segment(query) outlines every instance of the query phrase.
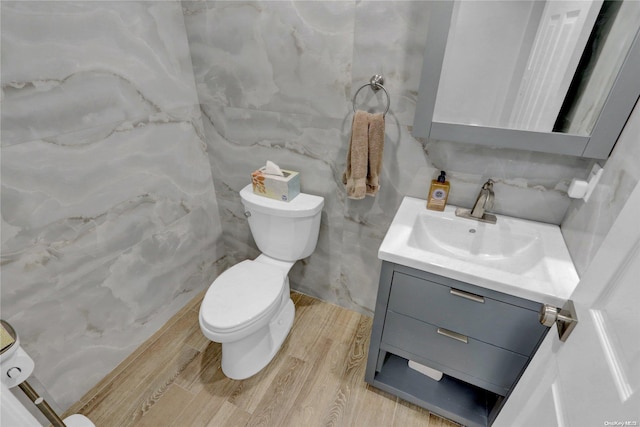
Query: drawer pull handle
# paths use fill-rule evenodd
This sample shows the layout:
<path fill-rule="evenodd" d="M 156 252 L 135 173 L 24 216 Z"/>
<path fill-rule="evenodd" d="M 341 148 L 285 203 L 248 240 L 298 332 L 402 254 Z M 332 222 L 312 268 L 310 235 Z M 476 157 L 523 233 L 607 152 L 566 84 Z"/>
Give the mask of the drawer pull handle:
<path fill-rule="evenodd" d="M 482 296 L 452 288 L 450 290 L 450 294 L 470 300 L 476 302 L 480 303 L 484 303 L 485 301 L 484 297 Z"/>
<path fill-rule="evenodd" d="M 464 335 L 455 332 L 442 328 L 438 328 L 437 331 L 438 334 L 445 336 L 464 343 L 467 344 L 468 342 L 468 337 Z"/>

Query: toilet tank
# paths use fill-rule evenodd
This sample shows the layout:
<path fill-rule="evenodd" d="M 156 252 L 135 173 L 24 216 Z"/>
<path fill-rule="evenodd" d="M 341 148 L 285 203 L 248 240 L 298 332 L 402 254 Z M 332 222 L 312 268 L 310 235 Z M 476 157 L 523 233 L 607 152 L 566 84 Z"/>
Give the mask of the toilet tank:
<path fill-rule="evenodd" d="M 308 257 L 315 249 L 318 239 L 321 213 L 324 202 L 323 197 L 302 193 L 298 194 L 295 198 L 288 202 L 281 201 L 254 194 L 251 183 L 240 191 L 241 198 L 253 237 L 260 251 L 267 256 L 284 261 L 294 261 Z"/>

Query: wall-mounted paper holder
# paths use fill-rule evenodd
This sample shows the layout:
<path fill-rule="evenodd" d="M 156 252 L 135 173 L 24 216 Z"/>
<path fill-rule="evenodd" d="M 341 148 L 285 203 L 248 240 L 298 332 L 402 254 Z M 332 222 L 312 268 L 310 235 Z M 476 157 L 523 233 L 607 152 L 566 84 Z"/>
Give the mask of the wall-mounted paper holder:
<path fill-rule="evenodd" d="M 588 181 L 583 180 L 573 179 L 571 183 L 567 192 L 570 198 L 582 198 L 586 202 L 588 201 L 604 170 L 598 163 L 594 164 L 587 180 Z"/>

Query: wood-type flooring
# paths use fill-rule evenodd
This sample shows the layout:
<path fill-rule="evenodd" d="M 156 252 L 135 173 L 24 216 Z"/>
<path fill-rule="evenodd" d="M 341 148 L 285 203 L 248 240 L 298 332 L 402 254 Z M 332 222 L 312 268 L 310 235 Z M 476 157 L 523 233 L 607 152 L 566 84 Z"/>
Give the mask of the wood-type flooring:
<path fill-rule="evenodd" d="M 97 427 L 118 427 L 139 426 L 162 427 L 288 426 L 296 427 L 331 426 L 360 427 L 414 426 L 429 427 L 451 427 L 459 425 L 366 384 L 364 376 L 372 318 L 292 291 L 296 312 L 293 328 L 273 361 L 257 375 L 242 381 L 228 379 L 220 370 L 221 345 L 207 340 L 199 330 L 198 311 L 204 292 L 195 298 L 79 401 L 68 410 L 66 414 L 81 413 L 90 418 Z"/>

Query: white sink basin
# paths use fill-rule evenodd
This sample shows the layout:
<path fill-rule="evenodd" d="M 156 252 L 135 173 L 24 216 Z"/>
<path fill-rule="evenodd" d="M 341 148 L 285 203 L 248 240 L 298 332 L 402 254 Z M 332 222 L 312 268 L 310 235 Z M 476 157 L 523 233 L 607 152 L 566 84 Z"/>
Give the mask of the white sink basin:
<path fill-rule="evenodd" d="M 408 266 L 532 300 L 561 306 L 571 293 L 579 280 L 558 226 L 499 215 L 496 225 L 455 216 L 455 206 L 448 205 L 443 212 L 427 210 L 425 200 L 406 197 L 399 208 L 379 250 L 380 259 Z"/>

